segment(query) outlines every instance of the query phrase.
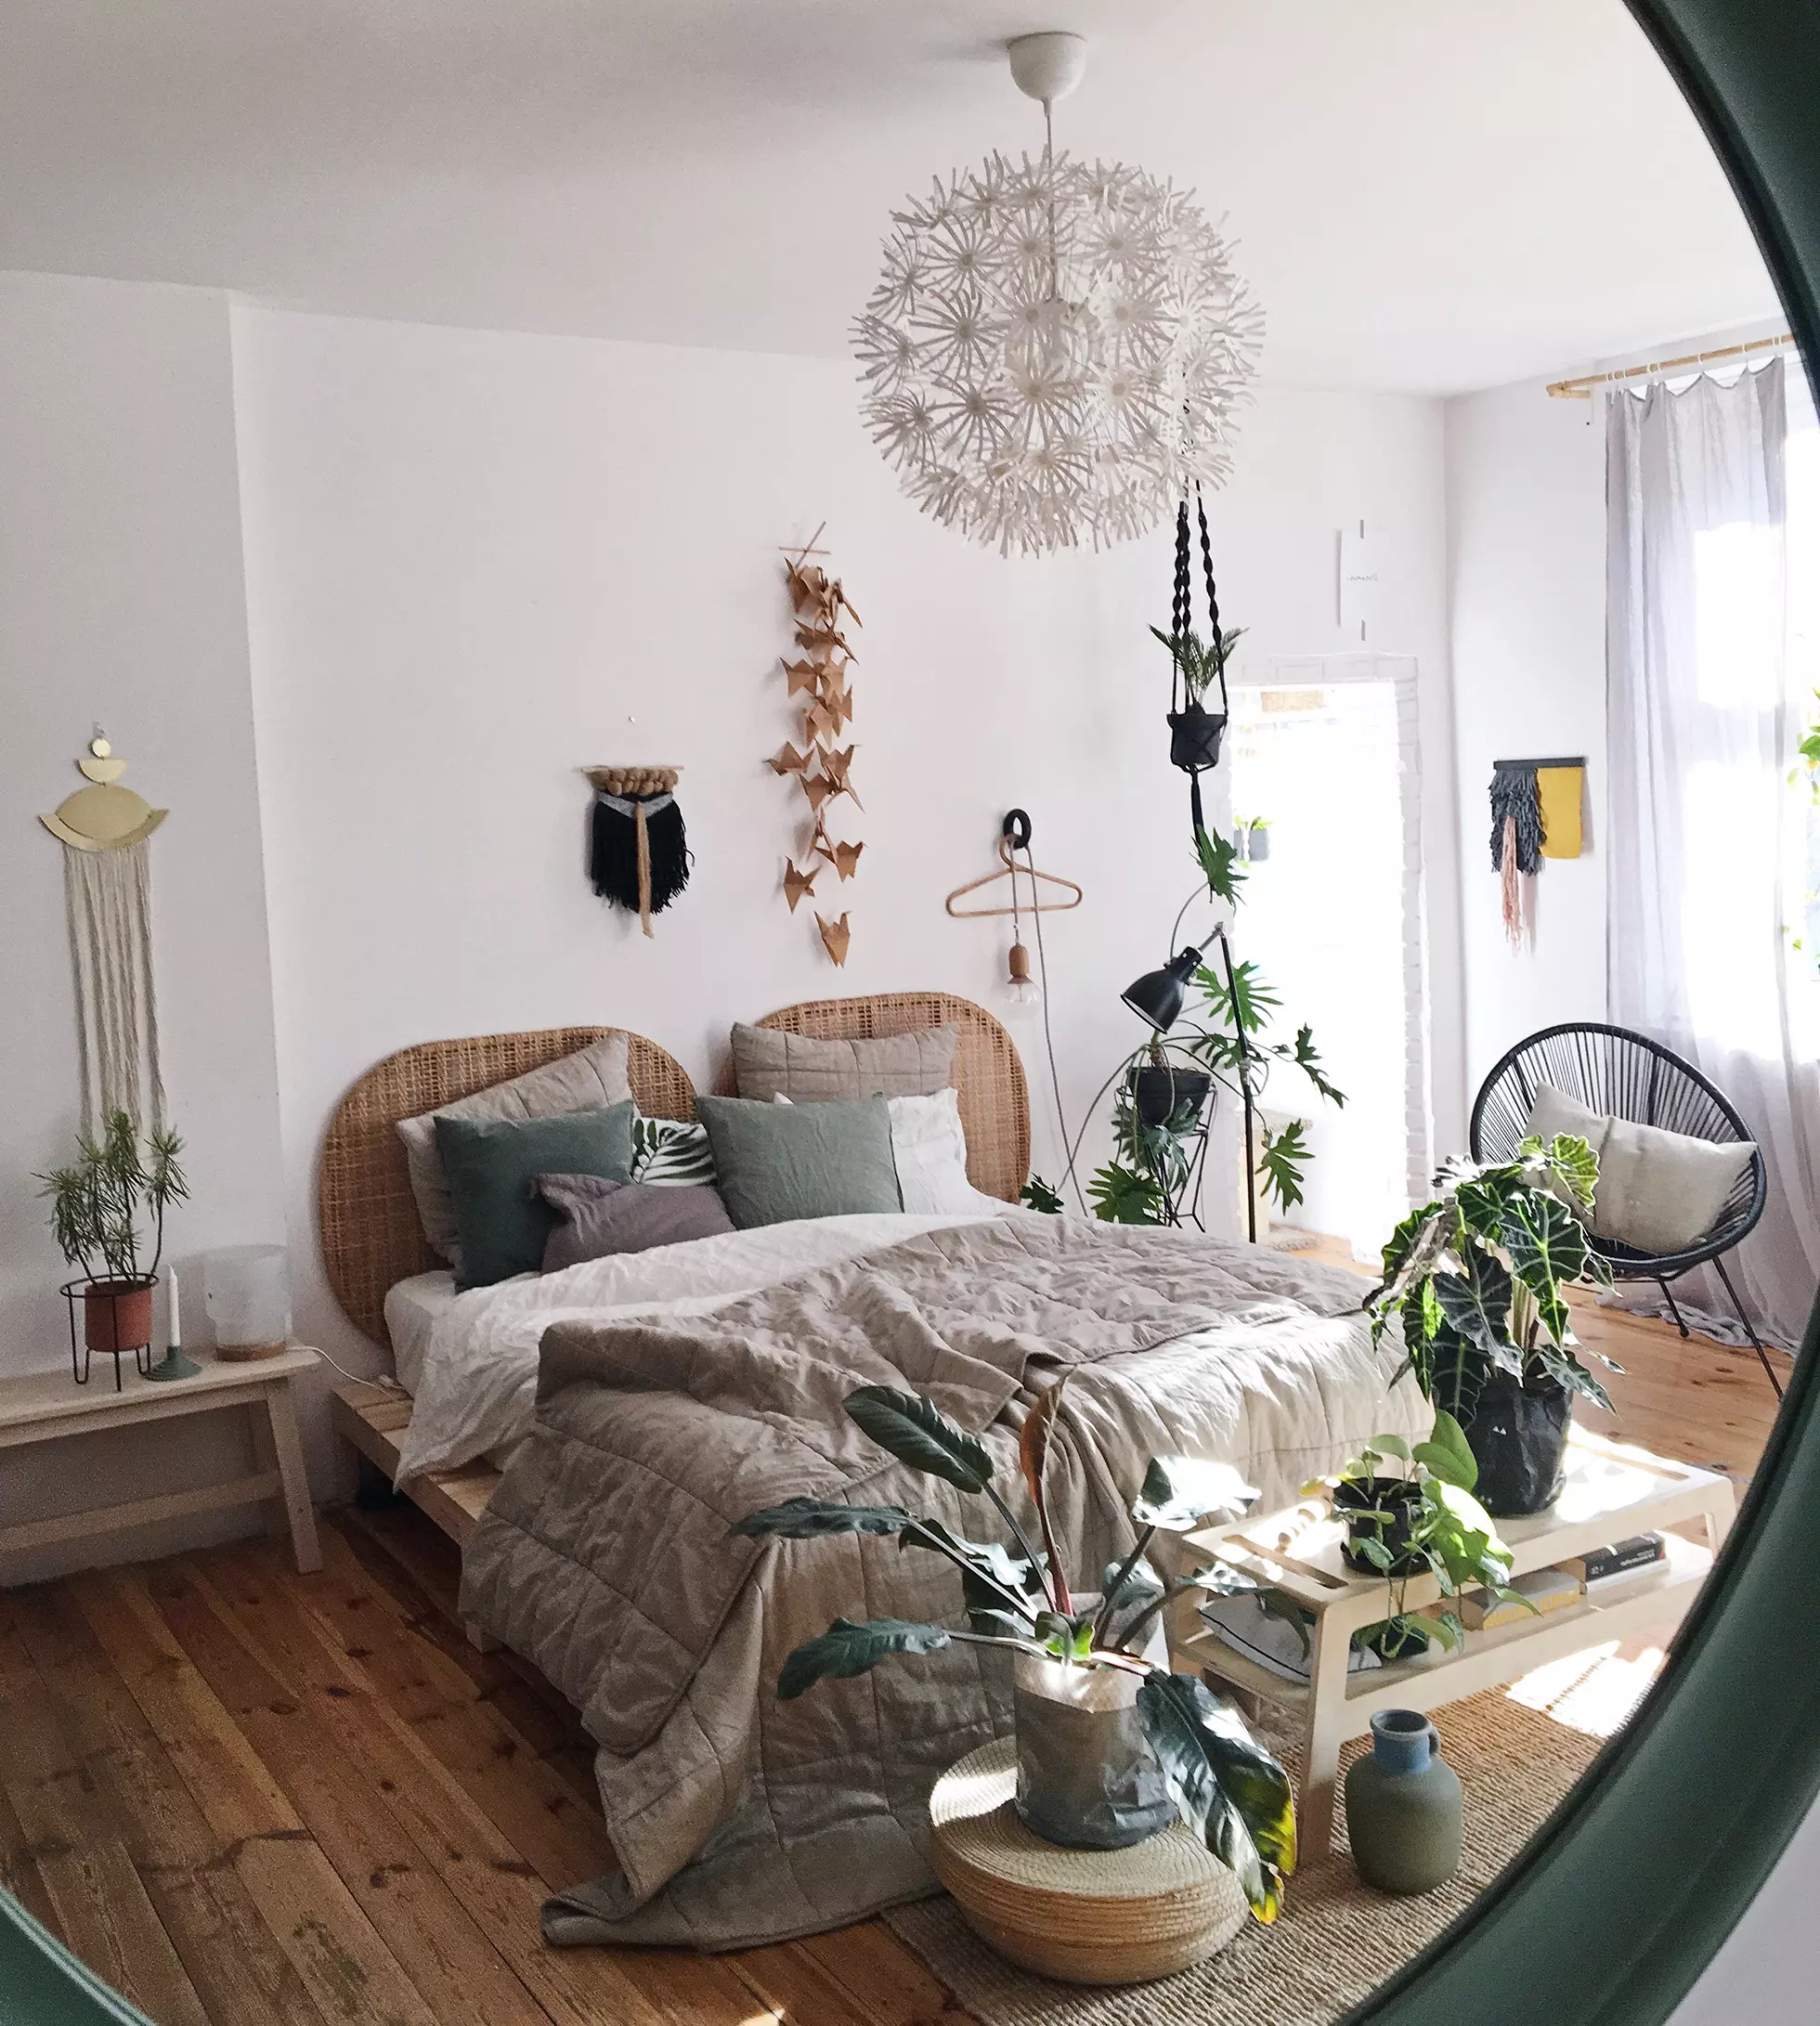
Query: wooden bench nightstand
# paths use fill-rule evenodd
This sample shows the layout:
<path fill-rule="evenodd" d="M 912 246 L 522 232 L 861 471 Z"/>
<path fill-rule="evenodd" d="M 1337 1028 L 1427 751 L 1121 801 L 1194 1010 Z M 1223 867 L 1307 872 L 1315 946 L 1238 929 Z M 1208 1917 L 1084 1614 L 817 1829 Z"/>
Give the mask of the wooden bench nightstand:
<path fill-rule="evenodd" d="M 175 1517 L 258 1502 L 272 1503 L 275 1522 L 288 1526 L 298 1567 L 306 1573 L 320 1569 L 321 1558 L 292 1392 L 292 1380 L 319 1362 L 315 1350 L 294 1345 L 276 1357 L 246 1364 L 204 1360 L 196 1377 L 155 1383 L 129 1371 L 119 1393 L 110 1383 L 73 1384 L 67 1369 L 0 1379 L 0 1448 L 25 1446 L 134 1424 L 231 1409 L 249 1409 L 258 1469 L 254 1474 L 213 1485 L 0 1526 L 0 1552 L 35 1548 Z"/>

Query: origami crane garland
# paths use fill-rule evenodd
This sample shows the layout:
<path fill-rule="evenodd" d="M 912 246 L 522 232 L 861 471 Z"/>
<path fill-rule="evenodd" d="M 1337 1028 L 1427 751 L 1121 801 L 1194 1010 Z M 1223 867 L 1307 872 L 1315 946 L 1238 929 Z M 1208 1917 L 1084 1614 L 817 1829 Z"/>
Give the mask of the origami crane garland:
<path fill-rule="evenodd" d="M 786 580 L 795 616 L 795 637 L 800 658 L 783 660 L 789 699 L 802 698 L 801 749 L 790 740 L 767 763 L 779 776 L 794 778 L 808 805 L 800 865 L 794 847 L 783 872 L 783 892 L 793 914 L 801 899 L 815 897 L 816 880 L 832 871 L 842 884 L 855 876 L 864 843 L 832 836 L 828 827 L 831 805 L 843 796 L 862 809 L 850 774 L 857 747 L 838 744 L 854 714 L 848 677 L 854 661 L 843 628 L 843 616 L 856 627 L 862 622 L 838 582 L 809 561 L 806 549 L 786 563 Z M 816 924 L 829 958 L 837 967 L 845 965 L 851 938 L 850 918 L 846 911 L 834 922 L 815 912 Z"/>

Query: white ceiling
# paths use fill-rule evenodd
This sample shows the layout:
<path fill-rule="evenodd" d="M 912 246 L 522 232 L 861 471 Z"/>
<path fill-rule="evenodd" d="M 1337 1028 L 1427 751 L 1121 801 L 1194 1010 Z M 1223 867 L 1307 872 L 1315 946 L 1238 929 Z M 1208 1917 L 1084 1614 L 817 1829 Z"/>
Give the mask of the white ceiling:
<path fill-rule="evenodd" d="M 890 207 L 938 170 L 1040 142 L 1040 112 L 1010 85 L 1002 42 L 1032 27 L 1074 27 L 1091 40 L 1086 82 L 1057 112 L 1060 145 L 1144 162 L 1225 215 L 1269 322 L 1264 371 L 1277 381 L 1447 391 L 1517 379 L 1776 314 L 1773 292 L 1722 175 L 1676 91 L 1617 0 L 8 0 L 0 19 L 0 266 L 223 286 L 269 303 L 344 313 L 838 357 L 870 283 Z"/>

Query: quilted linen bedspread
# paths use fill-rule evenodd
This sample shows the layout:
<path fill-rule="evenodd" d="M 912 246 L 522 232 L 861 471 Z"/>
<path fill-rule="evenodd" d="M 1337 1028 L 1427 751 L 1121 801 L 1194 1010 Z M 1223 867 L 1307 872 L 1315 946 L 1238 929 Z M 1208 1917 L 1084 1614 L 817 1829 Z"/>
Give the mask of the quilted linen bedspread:
<path fill-rule="evenodd" d="M 1008 1498 L 1017 1498 L 1016 1431 L 1040 1390 L 1071 1373 L 1047 1479 L 1060 1545 L 1072 1587 L 1089 1591 L 1134 1537 L 1125 1508 L 1152 1454 L 1192 1453 L 1234 1462 L 1276 1504 L 1385 1428 L 1411 1435 L 1424 1406 L 1414 1386 L 1388 1387 L 1394 1365 L 1371 1346 L 1357 1278 L 1283 1254 L 1193 1235 L 1028 1216 L 939 1231 L 682 1318 L 554 1324 L 541 1339 L 537 1416 L 467 1549 L 461 1609 L 536 1663 L 578 1707 L 596 1745 L 599 1788 L 621 1871 L 551 1899 L 542 1916 L 549 1940 L 731 1948 L 826 1929 L 936 1889 L 921 1853 L 930 1786 L 949 1763 L 1012 1726 L 1006 1656 L 968 1645 L 895 1661 L 780 1703 L 774 1685 L 786 1653 L 838 1616 L 965 1622 L 957 1572 L 943 1558 L 875 1536 L 755 1542 L 728 1531 L 745 1514 L 799 1494 L 910 1506 L 974 1539 L 1005 1538 L 990 1505 L 895 1462 L 846 1419 L 841 1401 L 859 1383 L 880 1383 L 925 1395 L 990 1448 Z"/>

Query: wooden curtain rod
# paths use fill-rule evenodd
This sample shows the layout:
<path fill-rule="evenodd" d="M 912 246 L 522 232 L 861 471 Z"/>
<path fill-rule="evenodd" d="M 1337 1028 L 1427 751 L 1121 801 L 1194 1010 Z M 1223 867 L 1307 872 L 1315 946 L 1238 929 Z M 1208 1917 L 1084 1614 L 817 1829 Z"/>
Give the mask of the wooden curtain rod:
<path fill-rule="evenodd" d="M 1591 399 L 1594 387 L 1645 377 L 1671 377 L 1680 372 L 1722 359 L 1746 357 L 1761 351 L 1790 348 L 1797 343 L 1791 331 L 1611 371 L 1580 376 L 1548 383 L 1546 390 L 1550 397 Z"/>

